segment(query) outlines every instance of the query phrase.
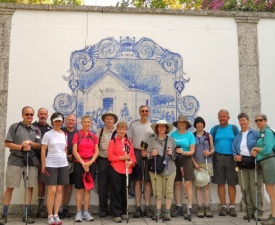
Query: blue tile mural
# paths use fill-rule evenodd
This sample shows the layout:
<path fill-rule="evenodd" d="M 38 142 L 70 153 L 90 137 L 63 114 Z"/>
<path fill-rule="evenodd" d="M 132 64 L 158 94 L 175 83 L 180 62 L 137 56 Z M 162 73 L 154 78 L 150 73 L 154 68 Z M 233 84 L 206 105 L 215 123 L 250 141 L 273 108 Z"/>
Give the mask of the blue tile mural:
<path fill-rule="evenodd" d="M 140 105 L 149 105 L 151 110 L 150 119 L 152 123 L 160 119 L 164 119 L 171 123 L 176 120 L 178 114 L 185 114 L 192 125 L 200 106 L 199 102 L 194 96 L 184 93 L 185 85 L 190 82 L 190 78 L 186 76 L 183 70 L 183 61 L 182 56 L 160 46 L 151 39 L 144 37 L 138 40 L 128 37 L 120 37 L 120 39 L 108 38 L 103 39 L 94 45 L 88 46 L 83 49 L 72 52 L 70 59 L 70 66 L 69 75 L 63 78 L 68 83 L 71 93 L 61 93 L 56 96 L 54 100 L 53 109 L 66 115 L 70 113 L 76 113 L 78 120 L 84 114 L 90 114 L 93 119 L 93 132 L 104 124 L 100 117 L 107 111 L 112 111 L 118 115 L 120 121 L 125 121 L 129 124 L 134 120 L 139 118 L 138 109 Z"/>

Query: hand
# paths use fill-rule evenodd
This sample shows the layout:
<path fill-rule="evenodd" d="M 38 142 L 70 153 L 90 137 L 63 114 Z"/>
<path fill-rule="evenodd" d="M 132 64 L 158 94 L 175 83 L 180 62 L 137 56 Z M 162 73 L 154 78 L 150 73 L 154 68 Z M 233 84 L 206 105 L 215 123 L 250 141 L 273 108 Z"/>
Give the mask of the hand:
<path fill-rule="evenodd" d="M 182 148 L 177 148 L 176 151 L 176 153 L 182 154 L 183 150 Z"/>
<path fill-rule="evenodd" d="M 236 161 L 241 162 L 242 160 L 242 156 L 241 155 L 237 155 L 234 157 Z"/>
<path fill-rule="evenodd" d="M 207 157 L 211 155 L 211 152 L 208 150 L 203 150 L 203 154 L 206 158 Z"/>
<path fill-rule="evenodd" d="M 126 154 L 122 156 L 120 156 L 121 161 L 122 160 L 125 161 L 130 159 L 130 158 L 129 154 L 124 153 Z"/>
<path fill-rule="evenodd" d="M 257 149 L 256 151 L 257 147 L 253 147 L 251 151 L 251 155 L 254 157 L 256 157 L 258 153 Z"/>
<path fill-rule="evenodd" d="M 153 157 L 157 155 L 157 149 L 154 149 L 151 153 L 152 158 Z"/>
<path fill-rule="evenodd" d="M 125 162 L 126 166 L 127 167 L 129 167 L 127 168 L 132 167 L 130 166 L 134 163 L 131 161 L 127 161 Z"/>
<path fill-rule="evenodd" d="M 171 149 L 167 149 L 167 155 L 172 155 L 172 150 Z"/>
<path fill-rule="evenodd" d="M 195 168 L 198 170 L 200 170 L 200 165 L 198 163 L 194 163 Z"/>
<path fill-rule="evenodd" d="M 71 161 L 72 163 L 73 159 L 72 155 L 67 155 L 67 159 L 70 163 Z"/>
<path fill-rule="evenodd" d="M 86 163 L 82 164 L 82 166 L 85 172 L 88 172 L 89 170 L 89 166 L 88 162 L 84 162 Z"/>

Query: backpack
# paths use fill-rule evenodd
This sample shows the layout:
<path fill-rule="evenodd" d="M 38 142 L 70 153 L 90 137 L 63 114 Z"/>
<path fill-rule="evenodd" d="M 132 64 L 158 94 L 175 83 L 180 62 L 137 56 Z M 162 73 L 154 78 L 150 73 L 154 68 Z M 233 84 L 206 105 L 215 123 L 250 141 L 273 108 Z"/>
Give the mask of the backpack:
<path fill-rule="evenodd" d="M 79 145 L 83 138 L 91 138 L 91 139 L 94 143 L 94 136 L 93 132 L 90 136 L 90 134 L 84 137 L 80 134 L 80 131 L 78 131 L 78 140 L 77 145 Z"/>
<path fill-rule="evenodd" d="M 210 148 L 210 136 L 209 138 L 210 134 L 211 133 L 209 133 L 205 131 L 204 131 L 203 135 L 207 136 L 206 137 L 207 142 L 208 140 L 209 146 Z M 197 135 L 197 131 L 193 133 L 195 137 Z"/>
<path fill-rule="evenodd" d="M 215 138 L 218 128 L 219 125 L 215 125 L 214 128 L 213 137 L 212 135 L 213 139 L 213 142 L 215 142 Z M 237 134 L 237 126 L 236 125 L 232 125 L 232 130 L 234 134 L 235 137 Z"/>

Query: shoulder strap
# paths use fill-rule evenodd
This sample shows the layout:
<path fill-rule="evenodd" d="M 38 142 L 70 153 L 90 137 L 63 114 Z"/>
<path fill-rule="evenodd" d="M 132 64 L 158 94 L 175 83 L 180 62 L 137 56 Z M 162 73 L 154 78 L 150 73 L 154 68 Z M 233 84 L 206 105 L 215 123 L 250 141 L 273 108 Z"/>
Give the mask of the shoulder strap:
<path fill-rule="evenodd" d="M 77 145 L 79 145 L 79 143 L 80 143 L 82 139 L 82 134 L 81 136 L 80 131 L 78 131 L 78 140 Z"/>
<path fill-rule="evenodd" d="M 237 126 L 236 125 L 232 125 L 232 129 L 235 137 L 237 134 Z"/>
<path fill-rule="evenodd" d="M 209 146 L 210 148 L 210 136 L 209 138 L 210 134 L 209 133 L 205 131 L 204 133 L 206 137 L 207 142 L 208 140 Z"/>
<path fill-rule="evenodd" d="M 22 122 L 19 122 L 16 127 L 15 130 L 15 134 L 16 134 L 18 129 L 21 124 L 22 126 Z"/>
<path fill-rule="evenodd" d="M 167 147 L 168 136 L 166 135 L 165 143 L 164 148 L 163 154 L 163 158 L 165 158 Z"/>
<path fill-rule="evenodd" d="M 112 134 L 111 139 L 112 141 L 113 139 L 115 144 L 115 137 L 117 133 L 116 129 Z"/>
<path fill-rule="evenodd" d="M 213 137 L 213 141 L 215 141 L 215 137 L 218 129 L 218 125 L 216 125 L 214 126 Z"/>
<path fill-rule="evenodd" d="M 100 143 L 103 133 L 104 127 L 102 127 L 100 132 L 99 139 L 99 144 L 97 145 L 100 145 Z"/>

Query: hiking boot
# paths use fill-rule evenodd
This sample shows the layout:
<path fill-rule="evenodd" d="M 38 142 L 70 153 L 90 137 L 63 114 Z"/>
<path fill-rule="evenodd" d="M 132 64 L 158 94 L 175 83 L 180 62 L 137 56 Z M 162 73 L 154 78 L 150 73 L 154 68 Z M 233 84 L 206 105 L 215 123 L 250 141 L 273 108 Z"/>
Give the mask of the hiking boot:
<path fill-rule="evenodd" d="M 202 206 L 198 206 L 197 216 L 200 218 L 204 218 L 204 210 Z"/>
<path fill-rule="evenodd" d="M 83 218 L 82 213 L 81 212 L 77 212 L 76 216 L 75 217 L 75 222 L 82 222 Z"/>
<path fill-rule="evenodd" d="M 171 221 L 171 214 L 170 210 L 165 210 L 163 216 L 163 220 L 166 221 Z"/>
<path fill-rule="evenodd" d="M 192 208 L 189 208 L 189 213 L 190 213 L 189 215 L 186 209 L 186 212 L 184 214 L 184 219 L 187 220 L 191 221 L 191 218 Z"/>
<path fill-rule="evenodd" d="M 122 216 L 121 214 L 121 219 L 124 220 L 128 220 L 128 219 L 127 215 L 123 214 Z"/>
<path fill-rule="evenodd" d="M 226 207 L 221 207 L 221 208 L 219 212 L 219 216 L 226 216 L 228 213 L 228 211 Z"/>
<path fill-rule="evenodd" d="M 107 211 L 100 211 L 99 216 L 100 217 L 107 217 Z"/>
<path fill-rule="evenodd" d="M 249 214 L 249 219 L 254 219 L 255 218 L 254 214 Z M 248 220 L 248 217 L 246 213 L 243 217 L 244 220 Z"/>
<path fill-rule="evenodd" d="M 176 207 L 175 211 L 171 213 L 171 216 L 174 217 L 183 216 L 183 210 L 182 206 L 176 206 Z"/>
<path fill-rule="evenodd" d="M 84 220 L 89 221 L 94 221 L 94 219 L 92 215 L 88 212 L 84 212 L 83 215 L 82 214 Z"/>
<path fill-rule="evenodd" d="M 133 218 L 140 218 L 142 214 L 142 211 L 140 207 L 137 207 L 137 208 L 133 215 Z"/>
<path fill-rule="evenodd" d="M 62 221 L 60 220 L 59 216 L 55 217 L 54 218 L 55 224 L 58 225 L 62 225 Z"/>
<path fill-rule="evenodd" d="M 153 213 L 149 206 L 146 206 L 144 210 L 144 214 L 143 212 L 144 216 L 145 216 L 149 218 L 151 218 L 153 215 Z"/>
<path fill-rule="evenodd" d="M 204 211 L 204 215 L 209 218 L 213 217 L 213 214 L 210 208 L 210 206 L 205 206 Z"/>
<path fill-rule="evenodd" d="M 122 223 L 122 221 L 121 217 L 117 217 L 113 219 L 115 223 Z"/>
<path fill-rule="evenodd" d="M 0 225 L 5 225 L 7 222 L 7 215 L 2 215 L 0 221 Z"/>
<path fill-rule="evenodd" d="M 40 211 L 39 209 L 38 216 L 38 217 L 43 218 L 47 218 L 48 216 L 47 212 L 43 207 Z"/>
<path fill-rule="evenodd" d="M 71 215 L 67 209 L 63 209 L 63 216 L 66 218 L 70 218 L 71 216 Z"/>
<path fill-rule="evenodd" d="M 268 218 L 265 220 L 261 221 L 261 224 L 264 225 L 275 225 L 275 221 L 270 214 L 269 218 Z"/>
<path fill-rule="evenodd" d="M 30 216 L 32 215 L 27 215 L 27 219 L 26 221 L 26 216 L 24 215 L 22 219 L 22 222 L 25 222 L 29 224 L 34 223 L 35 223 L 35 220 Z"/>
<path fill-rule="evenodd" d="M 158 211 L 157 209 L 152 217 L 152 220 L 158 220 L 162 218 L 162 215 L 161 210 L 158 209 Z"/>
<path fill-rule="evenodd" d="M 54 216 L 48 216 L 47 224 L 50 225 L 56 225 L 56 223 L 53 217 Z"/>
<path fill-rule="evenodd" d="M 229 210 L 229 215 L 232 217 L 237 217 L 237 213 L 236 212 L 235 207 L 230 207 Z"/>

